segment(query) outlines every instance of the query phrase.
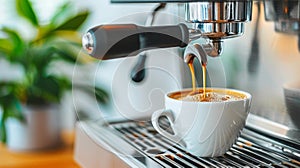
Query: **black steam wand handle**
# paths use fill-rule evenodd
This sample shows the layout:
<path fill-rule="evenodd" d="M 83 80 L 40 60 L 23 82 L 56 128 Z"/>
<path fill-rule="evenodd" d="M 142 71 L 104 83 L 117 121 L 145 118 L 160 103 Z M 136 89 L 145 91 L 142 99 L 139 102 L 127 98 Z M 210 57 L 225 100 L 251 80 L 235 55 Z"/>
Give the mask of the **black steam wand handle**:
<path fill-rule="evenodd" d="M 93 57 L 103 60 L 118 58 L 137 55 L 140 52 L 151 49 L 159 48 L 180 47 L 184 47 L 188 45 L 189 39 L 189 31 L 186 25 L 182 24 L 167 26 L 159 26 L 147 27 L 139 26 L 132 24 L 119 24 L 115 25 L 101 25 L 93 28 L 88 31 L 83 37 L 83 46 L 86 51 Z"/>

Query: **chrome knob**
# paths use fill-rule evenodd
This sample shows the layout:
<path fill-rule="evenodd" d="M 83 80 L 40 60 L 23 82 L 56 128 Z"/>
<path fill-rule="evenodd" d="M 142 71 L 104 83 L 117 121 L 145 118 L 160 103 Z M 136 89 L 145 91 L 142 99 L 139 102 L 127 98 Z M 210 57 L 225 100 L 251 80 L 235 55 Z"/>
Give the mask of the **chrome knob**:
<path fill-rule="evenodd" d="M 84 50 L 89 54 L 93 53 L 94 47 L 94 40 L 92 34 L 89 32 L 87 32 L 87 33 L 83 35 L 82 40 L 82 45 Z"/>

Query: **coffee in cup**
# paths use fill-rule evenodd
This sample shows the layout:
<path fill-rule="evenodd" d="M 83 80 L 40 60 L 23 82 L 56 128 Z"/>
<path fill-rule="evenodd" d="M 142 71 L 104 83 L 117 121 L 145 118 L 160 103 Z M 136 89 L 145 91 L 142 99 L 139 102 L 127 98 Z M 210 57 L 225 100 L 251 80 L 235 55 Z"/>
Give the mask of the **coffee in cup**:
<path fill-rule="evenodd" d="M 232 89 L 216 88 L 206 88 L 206 95 L 204 99 L 201 98 L 201 93 L 203 97 L 203 88 L 197 88 L 195 93 L 192 88 L 169 93 L 165 95 L 165 105 L 164 109 L 158 110 L 152 114 L 152 126 L 162 135 L 176 143 L 180 144 L 187 151 L 197 156 L 204 157 L 220 156 L 224 154 L 233 144 L 236 140 L 245 123 L 249 111 L 251 99 L 251 95 L 246 92 Z M 159 123 L 161 117 L 166 117 L 169 121 L 173 133 L 168 132 L 168 131 L 160 126 Z"/>
<path fill-rule="evenodd" d="M 205 102 L 214 102 L 231 101 L 243 99 L 246 97 L 244 94 L 237 93 L 230 90 L 219 89 L 205 88 L 199 88 L 194 91 L 190 92 L 188 91 L 190 90 L 184 91 L 176 92 L 172 94 L 168 95 L 172 98 L 179 100 L 186 101 Z"/>

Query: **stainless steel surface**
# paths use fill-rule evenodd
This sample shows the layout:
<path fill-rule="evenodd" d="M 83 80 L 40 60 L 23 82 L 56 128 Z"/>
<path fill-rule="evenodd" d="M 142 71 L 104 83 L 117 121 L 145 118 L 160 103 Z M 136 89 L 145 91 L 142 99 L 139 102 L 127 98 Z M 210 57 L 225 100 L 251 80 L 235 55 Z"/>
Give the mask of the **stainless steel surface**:
<path fill-rule="evenodd" d="M 195 28 L 193 29 L 198 29 L 202 34 L 212 40 L 220 40 L 241 36 L 244 32 L 244 23 L 242 22 L 226 23 L 228 22 L 222 23 L 217 23 L 219 22 L 213 23 L 215 22 L 212 22 L 208 23 L 195 23 L 193 27 Z"/>
<path fill-rule="evenodd" d="M 138 168 L 143 167 L 148 167 L 148 165 L 152 165 L 154 167 L 159 167 L 159 164 L 153 161 L 152 159 L 148 158 L 136 148 L 131 145 L 122 138 L 117 131 L 106 125 L 103 125 L 102 121 L 88 121 L 84 122 L 77 123 L 77 128 L 83 131 L 78 134 L 84 134 L 91 139 L 90 143 L 92 143 L 92 148 L 102 147 L 101 155 L 95 156 L 87 154 L 88 155 L 83 156 L 84 158 L 80 157 L 86 145 L 87 146 L 91 144 L 81 144 L 77 143 L 75 150 L 75 157 L 78 163 L 85 163 L 86 157 L 90 157 L 99 160 L 105 159 L 103 161 L 104 163 L 107 158 L 107 153 L 111 153 L 124 163 L 129 166 Z M 77 137 L 76 141 L 81 140 L 79 139 L 83 137 Z M 84 148 L 80 150 L 76 150 L 79 148 Z M 112 161 L 113 160 L 108 160 L 108 162 Z M 80 130 L 77 130 L 77 134 L 78 132 Z M 77 146 L 82 145 L 84 146 Z M 86 151 L 89 152 L 91 151 Z"/>
<path fill-rule="evenodd" d="M 300 2 L 295 0 L 276 1 L 266 0 L 264 1 L 265 13 L 265 19 L 268 21 L 273 21 L 275 22 L 274 26 L 276 31 L 279 32 L 291 34 L 298 34 L 300 29 Z"/>
<path fill-rule="evenodd" d="M 194 2 L 186 3 L 186 21 L 194 23 L 221 23 L 242 22 L 246 22 L 251 20 L 252 1 L 250 0 L 247 0 L 243 1 L 214 1 Z"/>
<path fill-rule="evenodd" d="M 221 40 L 213 40 L 212 42 L 211 40 L 212 47 L 210 47 L 208 54 L 209 56 L 213 57 L 220 56 L 222 54 L 223 50 L 223 41 Z"/>
<path fill-rule="evenodd" d="M 288 126 L 287 122 L 289 122 L 289 120 L 284 120 L 280 121 L 272 119 L 273 120 L 265 118 L 267 117 L 263 117 L 256 115 L 250 115 L 247 120 L 247 126 L 252 128 L 256 130 L 259 130 L 263 132 L 271 135 L 275 135 L 278 137 L 280 137 L 286 140 L 295 141 L 299 143 L 300 141 L 300 131 L 299 129 Z"/>
<path fill-rule="evenodd" d="M 300 145 L 299 141 L 285 138 L 271 132 L 265 132 L 261 129 L 253 129 L 250 123 L 255 124 L 256 121 L 262 122 L 256 117 L 250 117 L 251 119 L 247 121 L 247 126 L 242 131 L 239 138 L 229 151 L 224 156 L 211 158 L 203 158 L 194 156 L 187 152 L 182 147 L 163 137 L 155 131 L 150 122 L 146 121 L 133 121 L 113 122 L 106 126 L 96 122 L 83 123 L 82 126 L 92 138 L 99 142 L 105 143 L 109 151 L 114 151 L 117 156 L 129 165 L 133 167 L 139 166 L 142 167 L 222 167 L 279 167 L 300 167 Z M 166 121 L 162 120 L 161 125 L 167 128 L 168 124 Z M 273 128 L 282 127 L 279 125 L 274 123 Z M 265 126 L 262 124 L 258 126 Z"/>
<path fill-rule="evenodd" d="M 300 51 L 300 41 L 299 37 L 300 27 L 300 2 L 296 0 L 274 1 L 270 0 L 266 0 L 264 1 L 265 15 L 265 19 L 268 21 L 273 21 L 274 23 L 274 27 L 275 31 L 280 33 L 297 35 L 298 37 L 298 50 Z"/>
<path fill-rule="evenodd" d="M 203 36 L 207 37 L 211 40 L 215 47 L 217 47 L 218 55 L 221 55 L 223 47 L 222 46 L 222 40 L 224 39 L 236 37 L 241 36 L 244 32 L 244 23 L 251 20 L 252 10 L 252 0 L 246 0 L 244 1 L 217 1 L 197 2 L 185 3 L 185 17 L 186 21 L 194 24 L 193 28 L 200 31 Z"/>

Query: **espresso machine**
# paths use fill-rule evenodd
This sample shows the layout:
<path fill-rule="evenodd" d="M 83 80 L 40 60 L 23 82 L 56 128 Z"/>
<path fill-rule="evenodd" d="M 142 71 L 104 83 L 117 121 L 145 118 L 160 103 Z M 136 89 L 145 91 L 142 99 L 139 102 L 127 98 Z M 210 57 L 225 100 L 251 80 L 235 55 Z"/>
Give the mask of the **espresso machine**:
<path fill-rule="evenodd" d="M 298 122 L 299 116 L 289 114 L 286 104 L 282 85 L 287 81 L 300 79 L 297 75 L 300 70 L 298 66 L 300 61 L 299 44 L 300 2 L 287 0 L 283 1 L 254 1 L 250 0 L 238 1 L 228 0 L 224 1 L 216 0 L 203 1 L 187 0 L 111 0 L 111 2 L 119 5 L 131 3 L 157 3 L 156 7 L 148 15 L 144 25 L 125 23 L 122 18 L 111 24 L 104 24 L 91 28 L 84 34 L 82 43 L 84 51 L 89 55 L 100 60 L 95 71 L 95 84 L 100 83 L 108 92 L 110 96 L 110 104 L 103 106 L 95 106 L 100 113 L 87 120 L 80 120 L 76 125 L 75 160 L 83 167 L 300 167 L 300 128 Z M 208 80 L 208 85 L 213 87 L 234 88 L 250 92 L 253 97 L 251 109 L 244 128 L 235 144 L 223 157 L 203 158 L 194 156 L 177 144 L 159 135 L 153 128 L 149 119 L 154 111 L 163 108 L 164 93 L 192 86 L 186 63 L 193 59 L 198 59 L 193 63 L 196 69 L 197 83 L 201 86 L 201 64 L 207 64 Z M 162 127 L 168 127 L 168 121 L 162 119 L 161 123 Z M 160 14 L 167 9 L 167 14 Z M 158 19 L 163 21 L 156 24 Z"/>

